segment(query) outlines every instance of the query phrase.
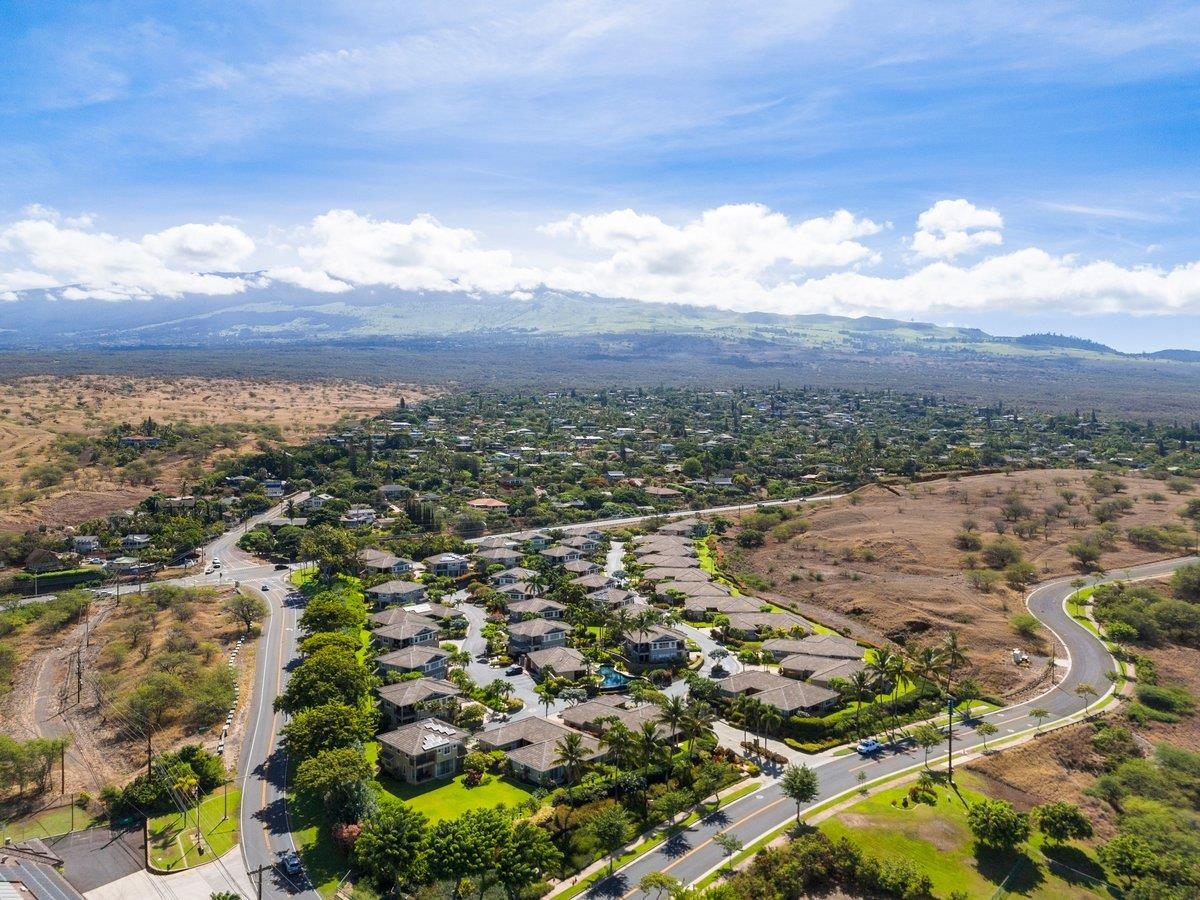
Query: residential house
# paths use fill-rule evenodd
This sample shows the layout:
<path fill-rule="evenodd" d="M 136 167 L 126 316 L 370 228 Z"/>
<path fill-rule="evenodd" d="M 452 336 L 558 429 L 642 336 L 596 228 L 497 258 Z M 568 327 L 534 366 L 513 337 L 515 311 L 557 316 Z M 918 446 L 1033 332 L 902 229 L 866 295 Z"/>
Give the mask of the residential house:
<path fill-rule="evenodd" d="M 590 668 L 582 653 L 571 647 L 555 647 L 542 650 L 537 650 L 527 653 L 524 658 L 524 664 L 529 673 L 538 680 L 547 669 L 551 670 L 555 676 L 572 680 L 576 680 L 587 675 Z"/>
<path fill-rule="evenodd" d="M 844 659 L 861 659 L 865 650 L 853 640 L 839 635 L 814 634 L 799 640 L 788 638 L 773 638 L 763 641 L 762 650 L 771 653 L 777 661 L 796 654 L 812 655 Z"/>
<path fill-rule="evenodd" d="M 428 718 L 379 735 L 379 765 L 385 773 L 409 784 L 419 784 L 429 780 L 453 777 L 458 771 L 461 758 L 466 754 L 465 744 L 468 734 L 438 718 Z"/>
<path fill-rule="evenodd" d="M 308 511 L 321 509 L 329 501 L 335 499 L 333 496 L 325 493 L 313 494 L 298 502 L 296 505 L 299 509 Z"/>
<path fill-rule="evenodd" d="M 524 555 L 517 551 L 506 548 L 493 548 L 480 551 L 475 555 L 487 566 L 500 565 L 506 568 L 517 566 L 523 560 Z"/>
<path fill-rule="evenodd" d="M 541 618 L 536 618 L 510 624 L 508 628 L 508 655 L 515 658 L 532 651 L 554 647 L 565 646 L 570 629 L 564 624 Z"/>
<path fill-rule="evenodd" d="M 378 516 L 372 507 L 364 505 L 353 505 L 339 519 L 340 524 L 346 527 L 368 527 L 375 524 Z"/>
<path fill-rule="evenodd" d="M 449 652 L 435 646 L 412 646 L 398 650 L 379 656 L 375 662 L 382 672 L 395 672 L 401 674 L 416 672 L 427 678 L 443 679 L 446 677 L 449 656 Z"/>
<path fill-rule="evenodd" d="M 655 553 L 638 558 L 638 563 L 649 568 L 674 569 L 699 569 L 699 562 L 697 558 L 683 555 L 670 555 Z"/>
<path fill-rule="evenodd" d="M 376 692 L 380 702 L 381 720 L 386 728 L 393 729 L 405 724 L 431 717 L 457 705 L 457 698 L 462 696 L 461 690 L 451 682 L 439 679 L 422 678 L 382 685 Z"/>
<path fill-rule="evenodd" d="M 550 620 L 562 620 L 566 607 L 562 604 L 549 599 L 535 597 L 509 602 L 507 611 L 510 623 L 516 623 L 524 619 L 540 617 Z"/>
<path fill-rule="evenodd" d="M 865 660 L 861 658 L 855 659 L 838 658 L 800 654 L 795 654 L 785 658 L 780 665 L 780 673 L 786 677 L 807 681 L 828 688 L 834 679 L 845 681 L 856 673 L 864 670 L 866 666 Z"/>
<path fill-rule="evenodd" d="M 149 562 L 144 562 L 135 557 L 127 557 L 123 556 L 108 561 L 105 565 L 106 570 L 119 577 L 150 577 L 157 569 L 159 565 Z"/>
<path fill-rule="evenodd" d="M 801 715 L 806 716 L 823 714 L 835 706 L 840 698 L 837 693 L 826 688 L 784 677 L 760 670 L 747 670 L 717 682 L 717 692 L 724 697 L 748 695 L 765 704 L 773 706 L 785 716 Z"/>
<path fill-rule="evenodd" d="M 563 566 L 564 570 L 571 575 L 580 576 L 595 575 L 601 572 L 601 568 L 598 564 L 586 559 L 578 559 L 580 560 L 568 561 Z"/>
<path fill-rule="evenodd" d="M 687 581 L 665 580 L 654 585 L 654 593 L 657 598 L 664 601 L 674 603 L 680 602 L 678 598 L 700 598 L 705 599 L 728 598 L 732 596 L 731 590 L 723 584 L 709 581 Z M 753 609 L 758 610 L 761 604 L 756 601 Z"/>
<path fill-rule="evenodd" d="M 629 708 L 624 707 L 626 698 L 614 695 L 603 695 L 564 710 L 559 718 L 570 727 L 593 734 L 598 737 L 612 727 L 612 720 L 618 721 L 632 732 L 638 733 L 645 722 L 656 723 L 656 733 L 662 742 L 674 742 L 679 733 L 660 721 L 661 708 L 656 704 L 645 704 Z"/>
<path fill-rule="evenodd" d="M 668 580 L 679 582 L 711 582 L 712 575 L 698 568 L 671 568 L 651 567 L 643 572 L 641 576 L 642 580 L 651 582 Z"/>
<path fill-rule="evenodd" d="M 645 668 L 667 667 L 681 665 L 687 662 L 688 656 L 685 636 L 680 632 L 661 626 L 654 626 L 645 630 L 633 631 L 626 635 L 624 643 L 625 658 L 632 667 Z"/>
<path fill-rule="evenodd" d="M 140 450 L 150 448 L 157 448 L 161 443 L 161 438 L 155 436 L 133 435 L 119 437 L 119 446 L 124 447 L 134 447 Z"/>
<path fill-rule="evenodd" d="M 404 605 L 419 602 L 426 598 L 426 589 L 425 585 L 415 582 L 400 580 L 390 580 L 382 584 L 366 589 L 365 593 L 375 609 L 391 605 Z"/>
<path fill-rule="evenodd" d="M 574 548 L 560 545 L 541 551 L 541 556 L 556 565 L 563 565 L 569 562 L 580 560 L 583 554 L 578 550 Z"/>
<path fill-rule="evenodd" d="M 612 578 L 602 573 L 599 572 L 591 574 L 585 575 L 572 579 L 569 584 L 580 587 L 586 592 L 591 592 L 614 586 L 615 582 Z"/>
<path fill-rule="evenodd" d="M 86 553 L 93 553 L 99 551 L 101 546 L 100 538 L 98 536 L 86 535 L 77 535 L 72 537 L 72 544 L 74 552 L 81 554 Z"/>
<path fill-rule="evenodd" d="M 508 504 L 500 500 L 488 497 L 474 499 L 467 502 L 467 506 L 473 509 L 490 514 L 508 515 Z"/>
<path fill-rule="evenodd" d="M 777 633 L 801 635 L 806 634 L 810 625 L 803 619 L 788 612 L 752 612 L 736 612 L 728 614 L 729 624 L 726 632 L 741 639 L 755 641 L 770 633 Z"/>
<path fill-rule="evenodd" d="M 147 534 L 141 533 L 125 535 L 121 541 L 122 548 L 126 550 L 137 550 L 149 548 L 151 544 L 151 537 Z"/>
<path fill-rule="evenodd" d="M 377 549 L 368 549 L 360 552 L 359 559 L 364 569 L 369 572 L 378 574 L 387 573 L 398 575 L 406 574 L 412 571 L 414 565 L 413 561 L 398 557 L 388 552 Z"/>
<path fill-rule="evenodd" d="M 538 597 L 541 593 L 540 589 L 536 586 L 527 582 L 517 582 L 498 587 L 496 592 L 503 596 L 509 604 Z"/>
<path fill-rule="evenodd" d="M 695 621 L 708 621 L 718 614 L 729 615 L 741 613 L 755 613 L 761 608 L 759 602 L 747 597 L 737 597 L 718 595 L 706 595 L 704 596 L 689 596 L 683 602 L 683 614 L 687 619 Z M 659 585 L 660 591 L 667 586 Z"/>
<path fill-rule="evenodd" d="M 428 572 L 437 577 L 446 577 L 457 578 L 466 574 L 470 567 L 470 561 L 464 556 L 454 553 L 442 553 L 425 558 L 423 562 Z"/>
<path fill-rule="evenodd" d="M 406 499 L 413 491 L 406 485 L 390 483 L 379 486 L 379 492 L 383 499 L 389 501 L 396 501 Z"/>
<path fill-rule="evenodd" d="M 538 575 L 536 571 L 518 566 L 493 574 L 488 580 L 495 586 L 501 586 L 514 584 L 529 581 Z"/>
<path fill-rule="evenodd" d="M 280 479 L 265 479 L 262 483 L 265 495 L 269 498 L 279 498 L 285 495 L 287 487 L 287 482 Z"/>
<path fill-rule="evenodd" d="M 412 646 L 433 643 L 439 638 L 440 628 L 436 622 L 426 617 L 403 611 L 403 616 L 398 616 L 389 624 L 372 629 L 372 638 L 379 646 L 392 650 L 398 650 Z"/>
<path fill-rule="evenodd" d="M 431 601 L 423 601 L 418 603 L 405 605 L 403 608 L 404 612 L 415 614 L 434 620 L 443 628 L 465 627 L 467 620 L 465 614 L 459 608 Z M 385 615 L 390 611 L 385 611 L 381 615 Z"/>
<path fill-rule="evenodd" d="M 628 607 L 638 600 L 637 595 L 630 591 L 614 587 L 608 587 L 588 593 L 588 599 L 601 608 L 610 610 L 620 608 Z"/>
<path fill-rule="evenodd" d="M 586 555 L 590 555 L 598 550 L 600 545 L 598 541 L 592 539 L 586 535 L 581 534 L 568 537 L 563 540 L 561 544 L 577 549 Z"/>
<path fill-rule="evenodd" d="M 707 524 L 695 518 L 688 518 L 663 525 L 658 530 L 658 534 L 665 535 L 671 535 L 695 538 L 703 537 L 708 534 L 709 529 Z"/>
<path fill-rule="evenodd" d="M 542 532 L 530 532 L 520 536 L 522 542 L 528 544 L 533 551 L 541 551 L 549 547 L 553 542 L 553 538 Z"/>
<path fill-rule="evenodd" d="M 567 772 L 557 761 L 560 743 L 570 734 L 580 734 L 589 762 L 601 759 L 606 755 L 595 738 L 541 718 L 531 717 L 504 725 L 499 728 L 482 732 L 477 737 L 480 748 L 487 751 L 503 750 L 508 758 L 510 771 L 517 777 L 535 784 L 559 783 L 565 779 Z"/>
<path fill-rule="evenodd" d="M 515 549 L 519 544 L 511 538 L 499 535 L 492 535 L 479 540 L 475 545 L 481 549 Z"/>

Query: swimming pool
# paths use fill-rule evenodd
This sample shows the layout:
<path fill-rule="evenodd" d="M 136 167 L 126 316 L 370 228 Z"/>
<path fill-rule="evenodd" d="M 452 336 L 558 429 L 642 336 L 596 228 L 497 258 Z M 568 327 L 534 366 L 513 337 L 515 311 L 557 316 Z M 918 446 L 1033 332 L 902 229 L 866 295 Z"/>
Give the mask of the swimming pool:
<path fill-rule="evenodd" d="M 601 690 L 616 690 L 623 689 L 633 679 L 616 670 L 610 665 L 605 664 L 599 667 L 599 672 L 602 677 L 602 681 L 600 687 Z"/>

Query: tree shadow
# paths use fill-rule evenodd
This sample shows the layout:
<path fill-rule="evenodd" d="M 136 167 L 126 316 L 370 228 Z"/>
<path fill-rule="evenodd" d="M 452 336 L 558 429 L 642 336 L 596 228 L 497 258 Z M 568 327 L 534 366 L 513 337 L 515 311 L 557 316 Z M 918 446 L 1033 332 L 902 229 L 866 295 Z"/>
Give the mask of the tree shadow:
<path fill-rule="evenodd" d="M 982 876 L 996 885 L 1003 885 L 1009 893 L 1028 894 L 1044 882 L 1044 877 L 1038 865 L 1024 852 L 1017 850 L 1004 850 L 982 847 L 975 845 L 976 868 Z"/>
<path fill-rule="evenodd" d="M 631 890 L 627 876 L 622 873 L 615 873 L 606 877 L 596 883 L 586 891 L 585 895 L 589 897 L 597 897 L 620 898 Z"/>
<path fill-rule="evenodd" d="M 1042 853 L 1046 857 L 1048 866 L 1053 873 L 1072 885 L 1093 886 L 1098 883 L 1108 886 L 1107 875 L 1103 868 L 1080 848 L 1072 845 L 1057 845 L 1047 844 L 1042 847 Z"/>
<path fill-rule="evenodd" d="M 686 832 L 676 832 L 669 837 L 664 843 L 662 847 L 663 854 L 669 858 L 673 859 L 683 855 L 691 850 L 692 845 Z"/>

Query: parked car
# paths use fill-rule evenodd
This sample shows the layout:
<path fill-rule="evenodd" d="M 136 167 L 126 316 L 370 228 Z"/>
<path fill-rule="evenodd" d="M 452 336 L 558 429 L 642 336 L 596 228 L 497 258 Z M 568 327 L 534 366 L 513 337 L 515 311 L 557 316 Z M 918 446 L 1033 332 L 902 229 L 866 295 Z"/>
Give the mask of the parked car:
<path fill-rule="evenodd" d="M 505 674 L 511 676 L 522 674 L 524 670 L 522 666 L 518 664 L 511 665 L 505 670 Z"/>
<path fill-rule="evenodd" d="M 856 748 L 858 753 L 864 755 L 871 755 L 876 753 L 882 749 L 882 744 L 874 738 L 870 738 L 860 742 Z"/>
<path fill-rule="evenodd" d="M 286 570 L 290 568 L 286 563 L 277 563 L 273 566 L 275 570 Z"/>

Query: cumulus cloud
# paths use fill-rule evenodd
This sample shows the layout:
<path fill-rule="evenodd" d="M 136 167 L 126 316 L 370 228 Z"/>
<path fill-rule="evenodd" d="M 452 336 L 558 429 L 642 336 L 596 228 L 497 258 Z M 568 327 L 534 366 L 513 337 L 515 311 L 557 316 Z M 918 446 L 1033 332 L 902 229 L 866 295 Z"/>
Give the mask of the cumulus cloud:
<path fill-rule="evenodd" d="M 887 227 L 843 209 L 821 217 L 795 220 L 757 204 L 724 205 L 677 224 L 633 209 L 564 217 L 541 228 L 542 233 L 572 250 L 557 263 L 518 260 L 510 250 L 493 247 L 479 233 L 422 214 L 406 222 L 370 217 L 351 210 L 333 210 L 298 228 L 270 233 L 265 242 L 275 265 L 256 275 L 218 275 L 246 264 L 259 250 L 251 237 L 230 223 L 180 225 L 133 240 L 75 225 L 53 210 L 41 208 L 0 230 L 0 299 L 11 300 L 17 290 L 46 289 L 65 299 L 123 299 L 186 294 L 229 294 L 277 283 L 330 294 L 365 286 L 494 294 L 498 303 L 530 300 L 538 287 L 586 292 L 598 298 L 617 297 L 785 313 L 903 316 L 938 321 L 983 311 L 1141 314 L 1200 313 L 1200 264 L 1131 267 L 1026 248 L 959 264 L 955 255 L 999 244 L 1004 222 L 999 213 L 961 200 L 943 200 L 919 215 L 913 252 L 893 259 L 886 270 L 872 239 Z"/>
<path fill-rule="evenodd" d="M 141 244 L 151 253 L 172 267 L 196 271 L 233 270 L 242 265 L 255 250 L 255 242 L 239 229 L 227 224 L 187 224 L 169 228 L 159 233 L 146 235 Z"/>
<path fill-rule="evenodd" d="M 917 221 L 917 230 L 912 237 L 911 248 L 918 257 L 949 259 L 987 247 L 1002 245 L 1003 218 L 996 210 L 977 207 L 965 199 L 941 200 L 920 214 Z"/>
<path fill-rule="evenodd" d="M 247 286 L 244 278 L 206 274 L 190 262 L 235 263 L 247 257 L 248 236 L 230 234 L 225 226 L 183 225 L 135 241 L 64 222 L 56 215 L 24 218 L 0 231 L 0 291 L 70 286 L 70 291 L 62 294 L 66 299 L 93 298 L 110 300 L 178 295 L 189 293 L 220 295 L 240 292 Z"/>
<path fill-rule="evenodd" d="M 447 226 L 425 214 L 406 222 L 373 219 L 350 210 L 333 210 L 315 219 L 302 233 L 297 254 L 313 269 L 341 281 L 355 285 L 376 284 L 407 290 L 454 290 L 503 292 L 540 283 L 540 272 L 516 266 L 510 251 L 480 249 L 478 236 L 472 230 Z"/>

